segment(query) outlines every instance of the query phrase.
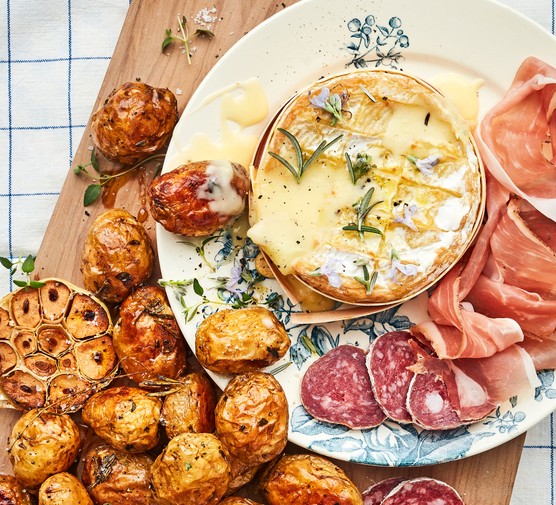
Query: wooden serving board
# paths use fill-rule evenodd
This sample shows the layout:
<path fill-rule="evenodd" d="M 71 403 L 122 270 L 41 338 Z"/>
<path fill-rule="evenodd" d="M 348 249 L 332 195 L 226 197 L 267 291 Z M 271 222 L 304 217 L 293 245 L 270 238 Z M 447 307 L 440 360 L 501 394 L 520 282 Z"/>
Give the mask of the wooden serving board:
<path fill-rule="evenodd" d="M 207 73 L 224 53 L 245 34 L 267 18 L 293 4 L 297 0 L 259 0 L 255 2 L 224 0 L 218 2 L 218 20 L 213 27 L 215 38 L 211 40 L 199 38 L 191 45 L 196 47 L 190 66 L 180 48 L 173 46 L 162 53 L 161 45 L 166 27 L 176 31 L 178 15 L 185 15 L 194 31 L 193 20 L 196 14 L 208 4 L 199 0 L 133 0 L 130 7 L 115 51 L 99 93 L 94 111 L 115 87 L 127 81 L 140 80 L 156 87 L 167 87 L 175 93 L 181 90 L 177 97 L 181 112 L 191 95 Z M 467 459 L 434 466 L 411 468 L 394 468 L 374 467 L 336 461 L 362 490 L 374 481 L 394 476 L 428 476 L 440 479 L 452 485 L 459 491 L 467 505 L 501 505 L 509 504 L 525 434 L 500 447 Z M 36 275 L 41 278 L 57 276 L 81 286 L 80 262 L 82 244 L 93 218 L 106 208 L 100 200 L 88 208 L 83 207 L 83 193 L 90 181 L 69 171 L 36 260 Z M 136 216 L 146 208 L 144 192 L 154 167 L 139 171 L 133 178 L 126 181 L 124 186 L 105 195 L 106 206 L 124 207 Z M 81 141 L 75 157 L 74 165 L 89 162 L 91 142 L 89 125 Z M 1 410 L 0 423 L 4 440 L 11 430 L 11 426 L 19 414 L 14 411 Z M 9 473 L 11 469 L 6 453 L 0 454 L 0 473 Z M 240 493 L 260 500 L 254 484 Z M 154 241 L 155 229 L 153 221 L 148 216 L 144 224 Z M 100 167 L 105 170 L 118 168 L 102 158 Z M 290 444 L 288 449 L 291 453 L 304 451 Z"/>

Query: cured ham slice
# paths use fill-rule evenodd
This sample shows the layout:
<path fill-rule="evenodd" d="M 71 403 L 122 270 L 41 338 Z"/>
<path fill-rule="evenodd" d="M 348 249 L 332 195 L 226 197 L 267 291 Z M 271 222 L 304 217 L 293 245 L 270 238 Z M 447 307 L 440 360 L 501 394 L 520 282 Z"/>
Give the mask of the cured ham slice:
<path fill-rule="evenodd" d="M 556 335 L 551 335 L 552 340 L 539 341 L 531 339 L 527 339 L 524 343 L 519 345 L 529 354 L 534 364 L 536 370 L 555 369 L 556 367 Z"/>
<path fill-rule="evenodd" d="M 506 187 L 512 192 L 528 200 L 541 212 L 556 221 L 556 170 L 553 159 L 547 159 L 542 149 L 543 142 L 551 142 L 552 153 L 556 154 L 556 117 L 554 116 L 556 84 L 556 69 L 534 57 L 529 57 L 522 63 L 509 90 L 501 101 L 489 111 L 481 123 L 477 141 L 483 159 L 491 173 Z"/>
<path fill-rule="evenodd" d="M 301 400 L 308 413 L 316 419 L 346 426 L 353 429 L 363 429 L 377 426 L 385 420 L 386 416 L 374 397 L 365 361 L 365 351 L 352 345 L 341 345 L 329 351 L 323 356 L 311 364 L 303 377 L 301 385 Z"/>

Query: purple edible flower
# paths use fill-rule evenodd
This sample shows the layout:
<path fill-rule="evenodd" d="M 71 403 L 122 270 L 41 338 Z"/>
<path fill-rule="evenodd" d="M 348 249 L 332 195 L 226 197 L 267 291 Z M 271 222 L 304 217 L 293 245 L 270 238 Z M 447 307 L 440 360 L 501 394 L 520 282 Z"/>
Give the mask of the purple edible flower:
<path fill-rule="evenodd" d="M 415 204 L 410 205 L 404 204 L 403 207 L 403 216 L 396 215 L 394 212 L 394 222 L 403 224 L 411 229 L 415 231 L 418 230 L 412 219 L 413 215 L 415 215 L 418 209 Z"/>

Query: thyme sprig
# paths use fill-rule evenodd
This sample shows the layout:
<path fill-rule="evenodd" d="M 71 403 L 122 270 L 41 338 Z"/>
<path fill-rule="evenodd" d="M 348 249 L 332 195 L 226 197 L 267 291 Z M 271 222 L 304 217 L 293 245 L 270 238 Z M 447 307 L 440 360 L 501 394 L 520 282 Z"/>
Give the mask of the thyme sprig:
<path fill-rule="evenodd" d="M 268 154 L 276 159 L 284 165 L 292 174 L 298 183 L 300 182 L 301 178 L 309 166 L 326 150 L 342 138 L 343 134 L 339 135 L 329 142 L 324 139 L 309 158 L 305 160 L 300 143 L 294 135 L 288 131 L 282 128 L 278 128 L 277 130 L 289 139 L 293 146 L 296 154 L 297 168 L 295 167 L 288 161 L 278 154 L 269 151 Z"/>
<path fill-rule="evenodd" d="M 377 201 L 371 204 L 371 200 L 374 193 L 374 187 L 371 187 L 367 192 L 355 205 L 357 220 L 355 224 L 346 225 L 341 229 L 348 231 L 357 231 L 361 240 L 364 240 L 364 233 L 372 233 L 382 235 L 382 233 L 378 228 L 365 225 L 364 222 L 367 216 L 375 206 L 383 202 L 383 200 Z"/>
<path fill-rule="evenodd" d="M 45 282 L 32 280 L 30 277 L 35 268 L 35 259 L 31 254 L 26 257 L 20 257 L 13 261 L 5 257 L 0 257 L 0 264 L 6 269 L 10 270 L 10 275 L 14 275 L 17 272 L 18 268 L 27 280 L 22 280 L 14 279 L 13 282 L 16 286 L 21 287 L 39 288 L 45 285 Z"/>
<path fill-rule="evenodd" d="M 348 170 L 353 184 L 355 184 L 359 178 L 366 174 L 369 170 L 371 166 L 371 158 L 369 155 L 361 153 L 357 153 L 355 162 L 354 164 L 349 154 L 350 153 L 345 152 L 345 157 Z"/>
<path fill-rule="evenodd" d="M 191 64 L 191 55 L 190 44 L 193 39 L 198 36 L 204 36 L 210 38 L 214 38 L 214 33 L 210 30 L 203 28 L 197 28 L 193 34 L 189 36 L 189 32 L 187 24 L 187 20 L 185 16 L 177 16 L 179 26 L 178 31 L 182 35 L 172 34 L 172 30 L 168 27 L 165 31 L 165 37 L 162 43 L 162 52 L 171 44 L 176 41 L 181 43 L 181 45 L 187 57 L 188 63 Z"/>
<path fill-rule="evenodd" d="M 90 162 L 83 164 L 78 164 L 74 169 L 74 174 L 79 175 L 83 174 L 97 182 L 91 184 L 85 189 L 83 201 L 85 208 L 95 202 L 100 196 L 102 192 L 102 188 L 113 180 L 126 174 L 151 161 L 158 159 L 164 159 L 165 154 L 155 154 L 146 158 L 124 171 L 113 174 L 105 174 L 100 168 L 94 147 L 91 151 Z M 94 173 L 89 172 L 89 167 L 94 168 Z"/>

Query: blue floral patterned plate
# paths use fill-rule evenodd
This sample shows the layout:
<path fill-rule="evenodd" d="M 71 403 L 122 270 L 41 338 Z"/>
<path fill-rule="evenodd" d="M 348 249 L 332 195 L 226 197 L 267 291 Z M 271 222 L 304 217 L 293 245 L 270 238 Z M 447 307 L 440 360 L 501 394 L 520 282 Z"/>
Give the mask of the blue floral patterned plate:
<path fill-rule="evenodd" d="M 268 114 L 265 119 L 243 129 L 235 126 L 234 134 L 255 137 L 262 135 L 267 122 L 296 91 L 320 77 L 352 68 L 371 67 L 397 69 L 425 79 L 452 71 L 469 80 L 481 79 L 479 118 L 499 99 L 511 82 L 520 62 L 531 54 L 556 65 L 556 40 L 537 25 L 502 5 L 485 0 L 468 0 L 463 4 L 457 0 L 375 0 L 303 0 L 263 23 L 240 40 L 211 71 L 193 95 L 174 133 L 163 170 L 171 170 L 192 138 L 202 132 L 215 143 L 230 126 L 221 120 L 220 100 L 224 89 L 241 94 L 242 87 L 234 84 L 256 78 L 268 100 Z M 366 349 L 372 340 L 386 331 L 408 328 L 426 316 L 426 294 L 390 310 L 348 321 L 323 324 L 295 324 L 291 317 L 300 309 L 291 303 L 275 281 L 261 278 L 253 264 L 258 248 L 245 237 L 248 222 L 244 217 L 233 228 L 203 239 L 188 239 L 171 234 L 157 226 L 157 240 L 163 281 L 185 337 L 193 350 L 196 326 L 209 314 L 224 307 L 240 307 L 256 303 L 271 307 L 287 329 L 293 341 L 289 353 L 267 371 L 274 373 L 286 391 L 290 407 L 290 440 L 300 446 L 337 459 L 375 465 L 408 466 L 435 464 L 471 456 L 502 444 L 525 431 L 556 409 L 556 385 L 553 369 L 539 373 L 540 386 L 528 394 L 512 398 L 480 422 L 454 430 L 432 432 L 388 421 L 374 429 L 354 430 L 313 420 L 300 404 L 299 382 L 310 363 L 335 346 L 348 342 Z M 210 373 L 223 388 L 230 378 Z"/>

